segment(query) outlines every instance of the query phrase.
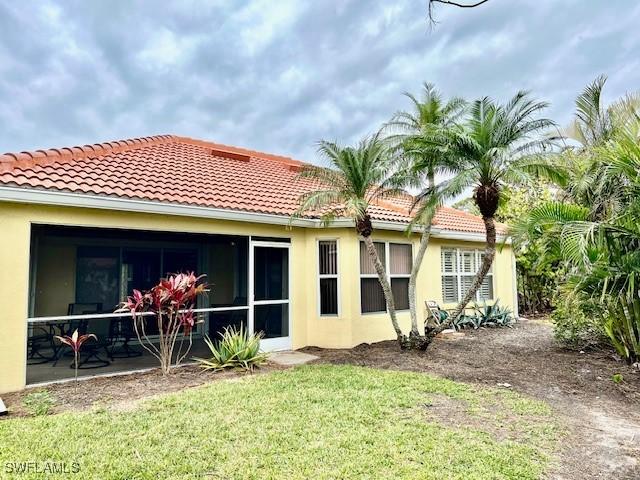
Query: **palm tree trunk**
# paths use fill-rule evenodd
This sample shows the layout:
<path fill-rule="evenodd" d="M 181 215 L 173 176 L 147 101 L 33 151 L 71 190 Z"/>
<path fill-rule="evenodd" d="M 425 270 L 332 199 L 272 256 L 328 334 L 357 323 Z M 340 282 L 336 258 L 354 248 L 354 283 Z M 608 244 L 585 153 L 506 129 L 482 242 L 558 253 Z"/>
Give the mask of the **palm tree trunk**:
<path fill-rule="evenodd" d="M 392 324 L 397 336 L 398 341 L 403 348 L 404 345 L 404 336 L 397 320 L 395 304 L 393 295 L 387 276 L 385 269 L 381 262 L 373 241 L 369 235 L 363 237 L 367 251 L 372 261 L 385 297 L 387 308 Z"/>
<path fill-rule="evenodd" d="M 413 263 L 408 288 L 409 305 L 411 322 L 411 329 L 410 336 L 415 337 L 419 336 L 417 312 L 417 301 L 416 290 L 417 278 L 425 254 L 429 243 L 433 215 L 429 215 L 425 222 L 418 251 L 415 259 Z M 434 174 L 431 172 L 428 177 L 429 188 L 433 189 L 435 184 Z"/>
<path fill-rule="evenodd" d="M 433 330 L 429 332 L 429 336 L 433 337 L 447 328 L 456 321 L 465 309 L 469 302 L 474 298 L 493 262 L 496 250 L 496 235 L 495 222 L 493 217 L 483 217 L 486 231 L 486 245 L 482 264 L 475 277 L 469 289 L 462 300 L 458 305 L 453 313 L 448 317 L 446 321 Z"/>
<path fill-rule="evenodd" d="M 422 233 L 419 247 L 412 269 L 408 287 L 409 305 L 411 321 L 411 335 L 419 335 L 417 314 L 416 286 L 418 273 L 429 243 L 431 228 L 431 222 L 425 226 Z"/>

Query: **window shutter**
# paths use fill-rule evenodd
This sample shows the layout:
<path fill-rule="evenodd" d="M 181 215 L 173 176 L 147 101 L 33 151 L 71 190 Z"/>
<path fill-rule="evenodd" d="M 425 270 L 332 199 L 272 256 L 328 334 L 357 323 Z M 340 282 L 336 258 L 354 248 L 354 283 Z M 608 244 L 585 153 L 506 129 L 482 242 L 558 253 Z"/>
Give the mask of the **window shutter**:
<path fill-rule="evenodd" d="M 458 298 L 458 289 L 457 278 L 454 276 L 442 276 L 442 283 L 443 301 L 446 303 L 452 303 L 457 302 Z"/>
<path fill-rule="evenodd" d="M 441 249 L 441 269 L 442 273 L 455 273 L 457 270 L 456 254 L 456 250 L 452 249 Z"/>
<path fill-rule="evenodd" d="M 479 288 L 480 294 L 480 300 L 493 300 L 493 275 L 487 275 L 484 279 L 480 289 Z"/>

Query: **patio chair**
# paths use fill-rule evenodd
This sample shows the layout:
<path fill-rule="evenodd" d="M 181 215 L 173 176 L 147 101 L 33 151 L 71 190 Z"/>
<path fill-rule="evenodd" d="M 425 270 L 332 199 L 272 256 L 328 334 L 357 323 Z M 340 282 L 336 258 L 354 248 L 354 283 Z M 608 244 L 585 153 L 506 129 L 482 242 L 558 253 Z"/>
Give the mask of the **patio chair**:
<path fill-rule="evenodd" d="M 426 308 L 429 313 L 428 317 L 425 321 L 425 324 L 430 321 L 432 321 L 437 325 L 439 325 L 449 317 L 449 313 L 445 310 L 440 307 L 436 301 L 432 300 L 428 300 L 424 302 Z"/>
<path fill-rule="evenodd" d="M 111 364 L 112 357 L 109 350 L 112 344 L 109 334 L 110 327 L 106 328 L 102 328 L 102 331 L 89 331 L 89 319 L 70 319 L 67 330 L 65 334 L 71 336 L 76 329 L 80 335 L 91 333 L 96 334 L 97 340 L 90 339 L 85 342 L 82 347 L 78 364 L 78 369 L 88 369 L 105 367 Z M 71 303 L 68 307 L 68 315 L 83 315 L 101 313 L 102 307 L 102 303 Z M 63 345 L 60 346 L 53 365 L 56 366 L 62 355 Z M 107 324 L 106 320 L 99 320 L 101 327 Z M 107 355 L 107 359 L 102 358 L 99 353 L 103 352 Z"/>
<path fill-rule="evenodd" d="M 53 339 L 53 333 L 42 326 L 33 326 L 30 334 L 28 338 L 27 347 L 28 352 L 27 359 L 27 365 L 36 365 L 46 363 L 55 360 L 57 351 Z"/>
<path fill-rule="evenodd" d="M 109 338 L 111 345 L 110 354 L 110 358 L 128 358 L 141 356 L 144 353 L 139 349 L 135 348 L 130 345 L 131 341 L 137 338 L 133 324 L 133 319 L 126 317 L 118 317 L 110 320 L 109 333 Z"/>

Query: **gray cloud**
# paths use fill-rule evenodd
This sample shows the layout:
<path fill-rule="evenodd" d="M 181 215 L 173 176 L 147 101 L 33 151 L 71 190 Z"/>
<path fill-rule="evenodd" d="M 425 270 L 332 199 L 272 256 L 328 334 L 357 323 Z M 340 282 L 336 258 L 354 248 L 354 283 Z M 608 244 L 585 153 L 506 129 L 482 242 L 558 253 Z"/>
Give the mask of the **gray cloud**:
<path fill-rule="evenodd" d="M 315 142 L 323 137 L 349 143 L 375 130 L 397 110 L 406 106 L 402 91 L 418 91 L 423 81 L 435 82 L 445 94 L 474 98 L 487 95 L 503 100 L 522 87 L 553 103 L 548 115 L 563 124 L 570 119 L 576 93 L 601 72 L 610 76 L 606 98 L 614 98 L 639 85 L 640 5 L 630 0 L 615 3 L 572 0 L 493 0 L 481 8 L 466 11 L 442 7 L 436 11 L 440 22 L 432 31 L 426 22 L 424 0 L 311 2 L 258 0 L 247 4 L 232 1 L 130 2 L 38 1 L 0 2 L 0 151 L 16 151 L 165 133 L 176 133 L 283 154 L 314 161 Z"/>

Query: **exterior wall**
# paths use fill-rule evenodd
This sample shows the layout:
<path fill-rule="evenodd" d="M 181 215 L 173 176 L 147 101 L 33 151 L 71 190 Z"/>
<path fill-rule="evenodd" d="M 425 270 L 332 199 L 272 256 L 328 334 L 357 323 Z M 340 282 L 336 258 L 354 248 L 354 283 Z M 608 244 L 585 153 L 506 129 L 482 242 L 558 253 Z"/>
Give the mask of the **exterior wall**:
<path fill-rule="evenodd" d="M 359 241 L 353 229 L 329 229 L 320 231 L 307 229 L 307 251 L 311 253 L 306 258 L 306 270 L 313 273 L 313 288 L 308 291 L 309 302 L 307 333 L 307 344 L 328 348 L 349 348 L 362 343 L 371 343 L 395 338 L 395 333 L 387 313 L 360 313 L 360 302 Z M 444 308 L 455 308 L 456 304 L 446 304 L 442 302 L 441 269 L 441 258 L 440 251 L 442 247 L 455 247 L 484 249 L 484 243 L 457 241 L 432 238 L 423 261 L 417 283 L 417 293 L 419 328 L 423 331 L 423 320 L 427 314 L 424 302 L 428 300 L 435 300 Z M 317 240 L 338 240 L 339 316 L 320 316 L 318 307 L 319 303 Z M 510 245 L 505 245 L 497 251 L 493 267 L 494 277 L 494 298 L 500 300 L 500 304 L 514 309 L 514 292 L 513 259 Z M 419 235 L 415 234 L 408 237 L 404 232 L 375 231 L 373 235 L 374 241 L 386 241 L 412 244 L 414 255 L 419 246 Z M 408 332 L 410 325 L 410 316 L 408 311 L 399 311 L 396 316 L 403 331 Z"/>
<path fill-rule="evenodd" d="M 196 218 L 65 207 L 53 207 L 0 202 L 0 223 L 4 229 L 0 240 L 0 281 L 4 286 L 0 293 L 0 304 L 2 308 L 0 344 L 0 393 L 22 389 L 25 385 L 29 276 L 30 238 L 31 224 L 37 224 L 136 229 L 156 231 L 283 237 L 291 237 L 291 292 L 290 313 L 292 321 L 291 339 L 293 349 L 312 345 L 330 348 L 348 348 L 361 343 L 393 339 L 395 335 L 387 315 L 383 313 L 360 314 L 359 241 L 353 229 L 340 228 L 322 229 L 289 228 L 282 226 Z M 319 239 L 338 239 L 339 285 L 339 315 L 335 317 L 320 316 L 318 305 L 318 252 L 317 243 Z M 441 300 L 440 247 L 444 245 L 482 248 L 482 243 L 452 242 L 433 238 L 427 252 L 418 283 L 419 318 L 425 318 L 424 301 L 429 299 Z M 498 253 L 494 266 L 494 292 L 503 305 L 513 306 L 513 267 L 510 247 L 506 246 Z M 417 251 L 419 236 L 413 235 L 409 238 L 401 232 L 376 231 L 373 240 L 413 243 L 413 252 Z M 73 261 L 71 251 L 61 246 L 59 253 L 43 260 L 47 273 L 55 272 L 61 262 Z M 64 283 L 76 281 L 72 277 L 60 280 L 60 292 L 55 285 L 46 293 L 43 288 L 39 295 L 48 295 L 49 302 L 69 303 L 69 298 L 62 298 L 69 288 L 62 288 Z M 398 320 L 406 332 L 411 322 L 407 311 L 398 313 Z"/>

